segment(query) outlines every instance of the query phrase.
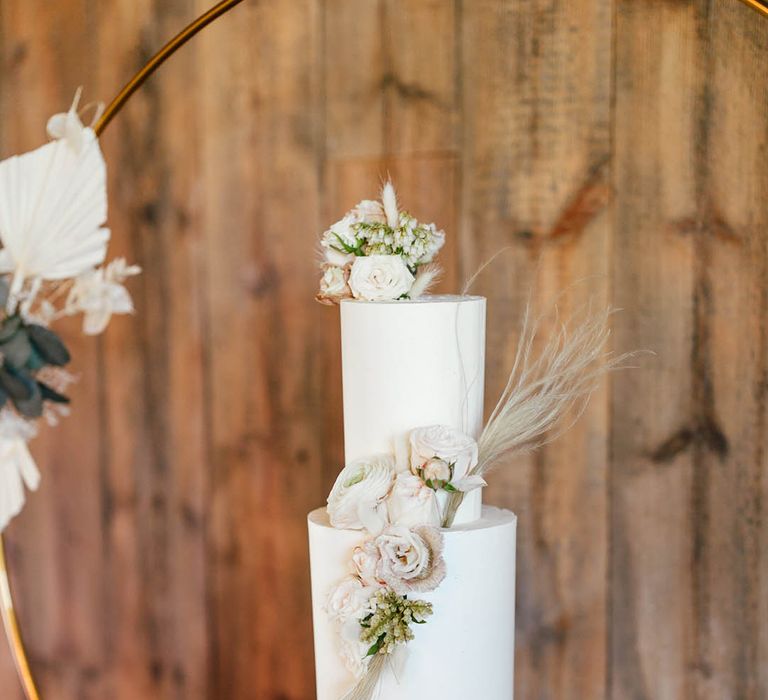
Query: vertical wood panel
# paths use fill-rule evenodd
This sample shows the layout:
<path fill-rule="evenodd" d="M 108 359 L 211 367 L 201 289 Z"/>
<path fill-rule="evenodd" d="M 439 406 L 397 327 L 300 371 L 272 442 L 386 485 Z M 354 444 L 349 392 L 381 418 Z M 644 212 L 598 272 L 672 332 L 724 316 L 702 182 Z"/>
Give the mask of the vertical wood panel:
<path fill-rule="evenodd" d="M 322 492 L 320 480 L 324 419 L 321 369 L 326 359 L 315 352 L 326 330 L 317 320 L 321 309 L 312 303 L 317 276 L 312 253 L 320 220 L 318 188 L 319 15 L 316 1 L 242 5 L 235 22 L 214 28 L 201 40 L 204 99 L 203 182 L 208 334 L 208 388 L 212 501 L 209 563 L 214 661 L 211 696 L 231 698 L 304 698 L 312 695 L 311 614 L 307 592 L 309 575 L 306 547 L 306 515 Z"/>
<path fill-rule="evenodd" d="M 619 197 L 616 225 L 615 287 L 617 304 L 637 308 L 633 323 L 622 324 L 617 337 L 622 345 L 636 346 L 646 338 L 659 355 L 647 371 L 616 378 L 612 439 L 615 470 L 613 496 L 612 687 L 615 698 L 759 698 L 760 645 L 757 618 L 765 585 L 759 570 L 761 482 L 764 478 L 765 278 L 765 147 L 767 130 L 764 76 L 766 25 L 749 27 L 754 18 L 743 6 L 714 3 L 619 3 L 617 30 L 616 180 Z"/>
<path fill-rule="evenodd" d="M 558 304 L 566 315 L 592 296 L 600 304 L 608 298 L 607 262 L 610 245 L 609 193 L 607 163 L 610 153 L 611 3 L 587 1 L 562 6 L 544 3 L 465 2 L 462 15 L 463 165 L 463 267 L 467 276 L 485 259 L 506 245 L 511 249 L 482 276 L 477 288 L 489 298 L 489 328 L 486 383 L 489 409 L 502 388 L 511 365 L 521 317 L 531 285 L 536 285 L 535 303 L 539 313 L 551 308 L 559 291 L 582 279 Z M 607 452 L 603 437 L 608 427 L 605 391 L 600 392 L 576 427 L 557 443 L 491 476 L 487 499 L 513 508 L 520 516 L 516 674 L 516 695 L 522 698 L 602 698 L 606 674 Z"/>
<path fill-rule="evenodd" d="M 695 116 L 701 85 L 698 30 L 702 17 L 697 3 L 618 3 L 616 32 L 615 185 L 617 193 L 614 256 L 615 303 L 630 310 L 617 324 L 615 343 L 621 347 L 647 347 L 658 354 L 643 370 L 614 377 L 611 443 L 613 465 L 611 535 L 612 545 L 612 642 L 611 693 L 616 700 L 624 698 L 658 700 L 689 697 L 685 669 L 691 665 L 691 494 L 693 467 L 689 451 L 679 449 L 679 439 L 691 432 L 693 379 L 691 375 L 695 278 L 695 246 L 692 233 L 678 231 L 675 222 L 696 219 L 697 194 L 695 178 L 696 128 Z"/>
<path fill-rule="evenodd" d="M 111 169 L 112 210 L 109 221 L 117 233 L 111 251 L 141 264 L 145 273 L 131 284 L 140 314 L 130 319 L 117 319 L 105 338 L 104 370 L 110 379 L 104 388 L 105 460 L 105 520 L 108 581 L 110 693 L 119 699 L 146 696 L 169 698 L 204 697 L 208 682 L 205 549 L 206 468 L 203 387 L 203 330 L 201 326 L 201 237 L 199 233 L 199 146 L 202 127 L 194 108 L 196 95 L 189 88 L 198 76 L 194 45 L 166 66 L 142 91 L 105 133 L 104 142 Z M 192 1 L 159 7 L 152 3 L 114 2 L 99 5 L 101 88 L 107 94 L 139 68 L 159 45 L 199 10 Z"/>

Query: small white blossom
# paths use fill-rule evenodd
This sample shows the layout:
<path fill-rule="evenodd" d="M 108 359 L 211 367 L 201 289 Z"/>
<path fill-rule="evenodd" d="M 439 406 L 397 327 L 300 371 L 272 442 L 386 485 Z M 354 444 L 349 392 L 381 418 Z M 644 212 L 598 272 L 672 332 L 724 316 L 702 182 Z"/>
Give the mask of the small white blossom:
<path fill-rule="evenodd" d="M 326 268 L 320 283 L 320 290 L 318 296 L 318 300 L 331 302 L 338 301 L 343 298 L 351 296 L 351 292 L 347 283 L 347 275 L 344 269 L 340 267 L 329 265 Z"/>
<path fill-rule="evenodd" d="M 124 258 L 117 258 L 104 268 L 99 268 L 77 277 L 66 303 L 66 312 L 70 314 L 80 312 L 84 314 L 83 330 L 86 335 L 97 335 L 104 331 L 112 315 L 133 313 L 134 307 L 130 294 L 122 284 L 127 277 L 139 274 L 142 270 L 137 266 L 128 266 Z"/>
<path fill-rule="evenodd" d="M 35 423 L 25 420 L 12 410 L 7 408 L 0 411 L 0 532 L 5 529 L 10 520 L 20 512 L 25 502 L 25 488 L 34 491 L 39 487 L 40 475 L 34 460 L 29 451 L 27 442 L 36 435 L 37 429 Z"/>

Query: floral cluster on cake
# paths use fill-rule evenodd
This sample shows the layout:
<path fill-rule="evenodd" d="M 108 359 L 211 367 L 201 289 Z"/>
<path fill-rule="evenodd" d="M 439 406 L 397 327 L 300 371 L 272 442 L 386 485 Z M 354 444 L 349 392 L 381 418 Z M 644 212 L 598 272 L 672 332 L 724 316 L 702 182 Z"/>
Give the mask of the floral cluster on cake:
<path fill-rule="evenodd" d="M 353 298 L 369 301 L 386 301 L 417 298 L 426 292 L 439 275 L 439 267 L 432 262 L 445 243 L 445 234 L 432 223 L 424 224 L 399 207 L 395 191 L 391 182 L 387 182 L 382 189 L 381 200 L 362 200 L 323 234 L 320 242 L 323 260 L 320 287 L 317 299 L 323 303 L 334 304 L 346 298 Z"/>
<path fill-rule="evenodd" d="M 467 492 L 486 484 L 482 477 L 470 473 L 478 462 L 478 448 L 475 439 L 448 426 L 437 425 L 413 429 L 394 455 L 384 454 L 353 461 L 341 471 L 328 498 L 328 514 L 332 527 L 364 531 L 366 536 L 350 555 L 350 573 L 330 593 L 326 607 L 329 616 L 338 624 L 341 653 L 347 668 L 359 678 L 366 672 L 369 658 L 377 654 L 391 654 L 398 646 L 413 639 L 412 624 L 423 624 L 432 613 L 432 604 L 412 596 L 437 589 L 447 573 L 443 555 L 443 537 L 439 529 L 444 517 L 442 495 Z"/>
<path fill-rule="evenodd" d="M 84 334 L 93 335 L 103 332 L 113 314 L 133 313 L 133 301 L 123 282 L 141 271 L 120 257 L 104 265 L 111 231 L 103 226 L 107 216 L 106 166 L 98 140 L 92 128 L 84 126 L 78 113 L 79 91 L 68 112 L 55 115 L 48 122 L 49 143 L 33 151 L 0 161 L 0 384 L 0 523 L 0 532 L 25 503 L 24 487 L 35 490 L 41 476 L 26 444 L 37 434 L 40 418 L 53 425 L 68 412 L 69 399 L 64 393 L 76 377 L 65 369 L 71 358 L 63 340 L 49 327 L 61 318 L 82 314 Z"/>

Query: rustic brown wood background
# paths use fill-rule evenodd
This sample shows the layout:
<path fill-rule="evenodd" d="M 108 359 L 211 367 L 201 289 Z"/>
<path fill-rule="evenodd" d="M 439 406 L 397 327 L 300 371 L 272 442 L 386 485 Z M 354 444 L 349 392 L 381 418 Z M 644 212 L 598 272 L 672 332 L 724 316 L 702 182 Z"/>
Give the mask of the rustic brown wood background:
<path fill-rule="evenodd" d="M 21 618 L 45 699 L 307 700 L 314 696 L 305 513 L 322 502 L 343 459 L 337 312 L 312 302 L 317 278 L 313 250 L 318 232 L 392 173 L 409 209 L 449 230 L 444 290 L 454 290 L 485 259 L 503 246 L 511 249 L 477 285 L 490 299 L 487 395 L 497 395 L 514 348 L 520 311 L 535 277 L 541 302 L 578 279 L 567 306 L 593 295 L 626 310 L 615 318 L 614 347 L 656 350 L 639 370 L 615 375 L 566 438 L 495 476 L 486 498 L 520 514 L 517 687 L 519 700 L 768 699 L 768 416 L 768 20 L 735 0 L 300 0 L 245 2 L 166 66 L 106 132 L 103 141 L 110 167 L 112 251 L 140 262 L 146 273 L 132 284 L 139 314 L 117 321 L 99 342 L 67 330 L 81 376 L 72 419 L 37 439 L 33 447 L 44 473 L 43 486 L 8 532 Z M 5 156 L 40 144 L 47 116 L 66 107 L 81 83 L 89 100 L 106 100 L 161 42 L 209 4 L 207 0 L 1 0 L 0 10 L 0 150 Z M 0 647 L 0 697 L 20 699 L 7 651 Z"/>

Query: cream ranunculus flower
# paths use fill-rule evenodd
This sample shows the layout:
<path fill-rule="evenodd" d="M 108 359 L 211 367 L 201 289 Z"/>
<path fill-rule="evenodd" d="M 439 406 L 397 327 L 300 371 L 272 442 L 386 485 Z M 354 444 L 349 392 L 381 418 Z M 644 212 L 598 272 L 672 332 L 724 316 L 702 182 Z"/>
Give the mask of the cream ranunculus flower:
<path fill-rule="evenodd" d="M 451 482 L 463 479 L 471 469 L 477 464 L 478 456 L 478 449 L 476 441 L 471 437 L 451 427 L 440 425 L 436 425 L 414 429 L 409 436 L 410 448 L 411 470 L 416 473 L 434 465 L 432 459 L 437 458 L 452 466 Z"/>
<path fill-rule="evenodd" d="M 350 620 L 359 620 L 369 614 L 370 610 L 369 600 L 378 587 L 365 586 L 356 576 L 349 576 L 343 580 L 330 592 L 325 607 L 327 613 L 332 620 L 343 622 Z"/>
<path fill-rule="evenodd" d="M 436 527 L 420 526 L 412 529 L 399 525 L 393 525 L 385 529 L 374 541 L 380 557 L 377 575 L 398 594 L 406 595 L 412 592 L 424 592 L 434 590 L 444 578 L 446 573 L 445 564 L 442 556 L 443 542 L 441 532 Z"/>
<path fill-rule="evenodd" d="M 400 472 L 397 476 L 392 490 L 387 501 L 389 517 L 391 523 L 408 527 L 420 525 L 429 525 L 439 527 L 441 519 L 435 491 L 427 486 L 421 478 L 408 472 Z"/>
<path fill-rule="evenodd" d="M 346 466 L 340 473 L 328 498 L 328 513 L 332 527 L 343 529 L 366 529 L 372 534 L 377 535 L 387 523 L 387 512 L 385 500 L 390 490 L 395 474 L 395 461 L 390 455 L 379 455 L 358 460 Z"/>
<path fill-rule="evenodd" d="M 414 277 L 400 255 L 372 255 L 356 258 L 352 266 L 349 281 L 349 285 L 355 298 L 372 301 L 396 300 L 409 293 L 414 281 Z"/>

